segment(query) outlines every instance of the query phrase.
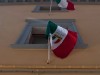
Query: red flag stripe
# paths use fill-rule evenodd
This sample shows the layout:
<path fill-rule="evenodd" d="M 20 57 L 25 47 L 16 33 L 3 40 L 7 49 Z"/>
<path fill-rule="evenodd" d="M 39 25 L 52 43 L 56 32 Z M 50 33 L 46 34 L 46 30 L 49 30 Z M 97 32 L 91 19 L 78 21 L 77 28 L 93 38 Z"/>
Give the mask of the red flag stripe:
<path fill-rule="evenodd" d="M 75 10 L 74 5 L 71 1 L 67 0 L 68 3 L 67 10 Z"/>
<path fill-rule="evenodd" d="M 60 58 L 64 58 L 68 56 L 70 54 L 74 47 L 76 43 L 77 39 L 77 33 L 72 31 L 68 31 L 68 33 L 66 37 L 62 43 L 59 45 L 61 46 L 59 46 L 55 49 L 53 51 L 56 56 Z"/>

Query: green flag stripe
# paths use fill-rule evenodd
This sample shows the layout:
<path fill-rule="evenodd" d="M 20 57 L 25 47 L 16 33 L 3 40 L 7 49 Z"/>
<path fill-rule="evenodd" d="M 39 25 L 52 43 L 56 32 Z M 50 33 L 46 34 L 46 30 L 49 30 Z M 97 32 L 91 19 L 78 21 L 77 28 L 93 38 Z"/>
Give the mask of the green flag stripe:
<path fill-rule="evenodd" d="M 57 28 L 57 25 L 54 23 L 50 21 L 49 21 L 47 26 L 46 33 L 46 37 L 48 37 L 50 33 L 53 34 Z"/>
<path fill-rule="evenodd" d="M 46 33 L 46 38 L 48 38 L 50 32 L 50 28 L 48 24 L 47 26 Z"/>
<path fill-rule="evenodd" d="M 58 5 L 61 1 L 62 0 L 56 0 L 56 1 Z"/>
<path fill-rule="evenodd" d="M 54 23 L 50 21 L 49 20 L 50 32 L 52 34 L 56 31 L 57 27 L 58 26 Z"/>

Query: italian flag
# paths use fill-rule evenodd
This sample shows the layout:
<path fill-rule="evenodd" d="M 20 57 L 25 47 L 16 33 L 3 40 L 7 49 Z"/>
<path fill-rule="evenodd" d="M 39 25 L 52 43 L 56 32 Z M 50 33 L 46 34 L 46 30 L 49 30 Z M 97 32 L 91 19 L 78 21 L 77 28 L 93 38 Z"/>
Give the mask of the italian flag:
<path fill-rule="evenodd" d="M 49 37 L 50 37 L 49 34 L 53 35 L 52 36 L 52 41 L 51 42 L 52 44 L 51 49 L 57 57 L 62 58 L 64 58 L 68 56 L 73 49 L 77 41 L 77 33 L 66 29 L 62 27 L 57 25 L 54 23 L 50 21 L 49 20 L 46 31 L 46 36 Z"/>
<path fill-rule="evenodd" d="M 75 10 L 74 5 L 71 1 L 67 0 L 56 0 L 56 4 L 57 3 L 59 7 L 64 8 L 66 8 L 68 10 Z"/>

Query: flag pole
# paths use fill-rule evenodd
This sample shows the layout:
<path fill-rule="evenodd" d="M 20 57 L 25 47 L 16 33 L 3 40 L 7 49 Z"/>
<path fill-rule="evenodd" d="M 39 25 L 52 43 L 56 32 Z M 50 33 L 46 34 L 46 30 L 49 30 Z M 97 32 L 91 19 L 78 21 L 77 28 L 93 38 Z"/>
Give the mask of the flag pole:
<path fill-rule="evenodd" d="M 52 36 L 50 32 L 48 39 L 48 55 L 47 64 L 51 63 L 50 62 L 50 56 L 52 43 Z M 52 6 L 53 0 L 50 0 L 50 6 L 49 15 L 50 17 Z"/>
<path fill-rule="evenodd" d="M 50 36 L 48 38 L 48 55 L 47 64 L 51 63 L 50 62 L 50 56 L 52 43 L 52 35 L 50 33 Z"/>
<path fill-rule="evenodd" d="M 52 6 L 53 0 L 50 0 L 50 8 L 49 15 L 50 17 Z"/>
<path fill-rule="evenodd" d="M 48 37 L 48 55 L 47 64 L 51 63 L 50 62 L 50 37 Z"/>

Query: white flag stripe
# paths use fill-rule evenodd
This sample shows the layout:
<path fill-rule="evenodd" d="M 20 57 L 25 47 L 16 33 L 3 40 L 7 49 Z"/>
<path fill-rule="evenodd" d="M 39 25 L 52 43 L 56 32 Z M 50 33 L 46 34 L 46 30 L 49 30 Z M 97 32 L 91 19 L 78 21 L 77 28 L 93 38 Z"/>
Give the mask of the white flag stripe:
<path fill-rule="evenodd" d="M 53 41 L 52 44 L 51 49 L 53 50 L 57 48 L 63 41 L 67 35 L 68 33 L 67 29 L 61 28 L 63 27 L 58 26 L 56 30 L 52 35 L 53 37 L 56 33 L 58 35 L 62 38 L 61 41 L 55 44 L 53 40 L 51 41 Z"/>
<path fill-rule="evenodd" d="M 61 0 L 61 2 L 57 5 L 62 8 L 67 8 L 68 4 L 67 0 Z"/>
<path fill-rule="evenodd" d="M 57 38 L 54 38 L 56 39 L 53 39 L 52 43 L 53 41 L 53 43 L 57 41 Z"/>

